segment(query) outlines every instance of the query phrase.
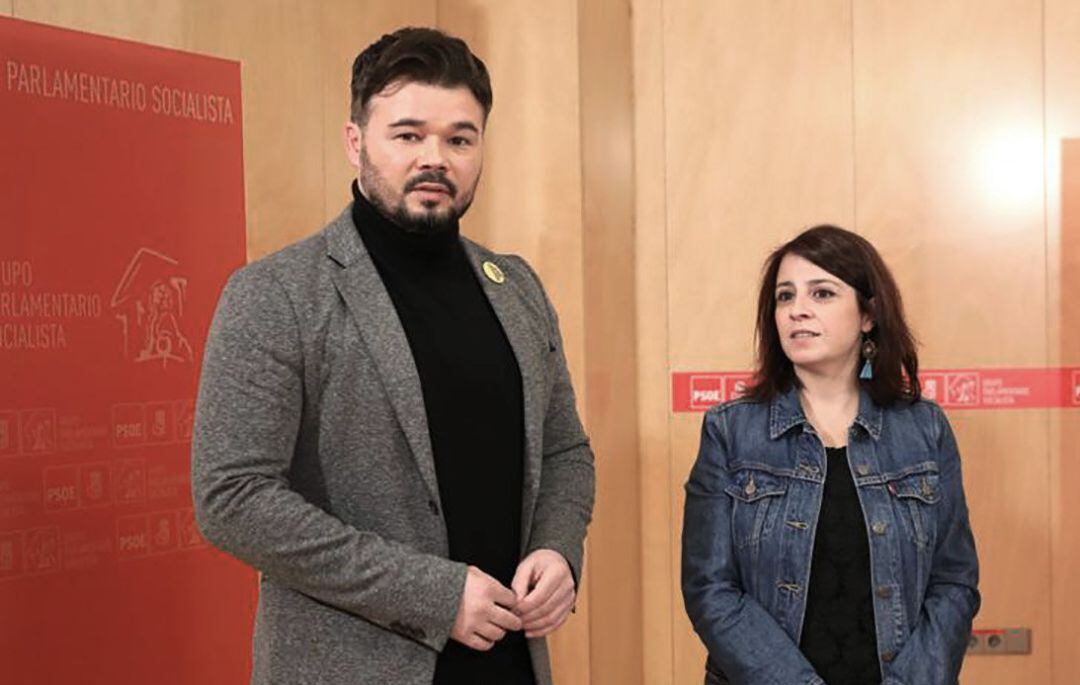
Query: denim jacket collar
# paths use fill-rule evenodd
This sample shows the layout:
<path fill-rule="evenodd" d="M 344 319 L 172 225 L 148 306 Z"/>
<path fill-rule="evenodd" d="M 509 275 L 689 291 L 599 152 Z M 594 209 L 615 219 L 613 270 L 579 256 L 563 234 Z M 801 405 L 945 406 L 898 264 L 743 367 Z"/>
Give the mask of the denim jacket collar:
<path fill-rule="evenodd" d="M 798 388 L 793 387 L 773 398 L 770 404 L 770 417 L 769 422 L 770 438 L 775 440 L 792 428 L 801 424 L 809 424 L 801 407 Z M 854 424 L 859 425 L 876 441 L 881 437 L 883 414 L 882 408 L 875 404 L 865 389 L 860 387 L 859 409 Z"/>

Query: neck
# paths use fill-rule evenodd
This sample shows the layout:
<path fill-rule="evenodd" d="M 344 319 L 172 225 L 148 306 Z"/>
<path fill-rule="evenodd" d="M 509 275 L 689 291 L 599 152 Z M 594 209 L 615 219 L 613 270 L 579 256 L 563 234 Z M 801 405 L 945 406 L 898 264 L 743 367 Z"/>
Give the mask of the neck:
<path fill-rule="evenodd" d="M 812 399 L 816 403 L 822 403 L 832 405 L 845 405 L 858 400 L 859 394 L 859 388 L 853 370 L 841 374 L 821 373 L 796 367 L 795 372 L 801 386 L 800 396 Z"/>
<path fill-rule="evenodd" d="M 820 436 L 824 445 L 837 447 L 845 445 L 848 431 L 858 413 L 859 405 L 859 388 L 852 368 L 850 373 L 836 374 L 819 374 L 809 370 L 796 367 L 796 374 L 802 387 L 799 394 L 800 404 L 808 420 Z"/>

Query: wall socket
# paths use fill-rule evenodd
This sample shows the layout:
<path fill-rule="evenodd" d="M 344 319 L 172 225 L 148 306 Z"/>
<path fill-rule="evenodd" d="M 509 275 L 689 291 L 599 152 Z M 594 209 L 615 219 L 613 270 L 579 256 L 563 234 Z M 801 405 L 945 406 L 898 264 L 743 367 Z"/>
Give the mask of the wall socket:
<path fill-rule="evenodd" d="M 1005 629 L 974 629 L 969 639 L 967 654 L 992 655 L 1014 655 L 1031 653 L 1031 630 L 1027 628 L 1007 628 Z"/>

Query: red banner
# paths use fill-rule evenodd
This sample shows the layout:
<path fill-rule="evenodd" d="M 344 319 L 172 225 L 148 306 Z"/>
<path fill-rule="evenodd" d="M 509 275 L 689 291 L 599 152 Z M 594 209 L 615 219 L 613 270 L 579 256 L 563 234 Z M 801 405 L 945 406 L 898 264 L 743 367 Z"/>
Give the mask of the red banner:
<path fill-rule="evenodd" d="M 14 683 L 239 683 L 247 680 L 250 627 L 255 590 L 254 573 L 205 545 L 194 524 L 189 491 L 190 436 L 201 349 L 216 299 L 227 275 L 245 260 L 245 240 L 239 64 L 0 17 L 0 339 L 0 681 Z"/>
<path fill-rule="evenodd" d="M 923 396 L 948 409 L 1000 409 L 1080 407 L 1080 367 L 1062 368 L 1025 368 L 931 370 L 919 373 Z M 710 406 L 740 397 L 753 375 L 747 372 L 674 372 L 672 376 L 672 403 L 674 412 L 706 411 Z"/>

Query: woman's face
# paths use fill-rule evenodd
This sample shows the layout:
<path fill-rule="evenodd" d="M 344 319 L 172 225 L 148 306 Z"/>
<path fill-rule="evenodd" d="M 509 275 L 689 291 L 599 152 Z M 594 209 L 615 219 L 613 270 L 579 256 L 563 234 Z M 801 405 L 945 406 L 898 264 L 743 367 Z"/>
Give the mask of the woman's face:
<path fill-rule="evenodd" d="M 837 277 L 801 256 L 788 253 L 781 261 L 775 289 L 775 322 L 784 353 L 798 370 L 815 374 L 836 377 L 854 375 L 854 369 L 859 360 L 862 333 L 869 332 L 874 325 L 869 316 L 860 312 L 855 290 Z"/>

